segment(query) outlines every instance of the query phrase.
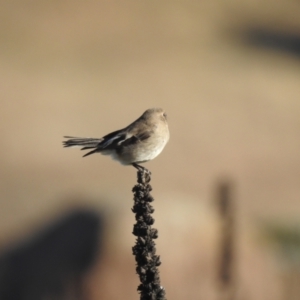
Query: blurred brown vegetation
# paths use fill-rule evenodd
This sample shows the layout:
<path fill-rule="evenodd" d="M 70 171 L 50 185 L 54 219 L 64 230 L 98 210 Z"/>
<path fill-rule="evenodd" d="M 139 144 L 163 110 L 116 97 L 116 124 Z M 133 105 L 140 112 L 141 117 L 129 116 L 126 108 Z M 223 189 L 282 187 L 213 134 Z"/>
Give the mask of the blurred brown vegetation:
<path fill-rule="evenodd" d="M 236 299 L 254 300 L 288 299 L 286 279 L 291 273 L 282 268 L 273 246 L 266 247 L 256 237 L 260 230 L 257 220 L 273 220 L 291 224 L 300 218 L 300 169 L 300 62 L 299 58 L 300 6 L 299 1 L 201 1 L 190 0 L 184 1 L 6 1 L 2 0 L 0 14 L 0 120 L 1 124 L 0 191 L 0 242 L 3 249 L 15 241 L 23 238 L 64 211 L 82 205 L 105 209 L 109 216 L 101 258 L 85 276 L 85 286 L 91 299 L 139 299 L 136 290 L 138 283 L 131 251 L 135 239 L 131 234 L 134 218 L 131 212 L 132 200 L 131 188 L 135 184 L 136 174 L 134 168 L 124 167 L 103 156 L 95 156 L 82 159 L 80 150 L 61 148 L 62 135 L 72 135 L 98 137 L 122 127 L 136 118 L 147 108 L 157 106 L 167 110 L 171 136 L 170 142 L 160 156 L 145 166 L 151 170 L 156 223 L 159 233 L 157 250 L 162 262 L 160 270 L 162 283 L 166 289 L 168 299 L 218 299 L 216 262 L 220 251 L 218 215 L 213 201 L 217 182 L 221 178 L 230 178 L 235 186 L 235 220 L 237 292 Z"/>

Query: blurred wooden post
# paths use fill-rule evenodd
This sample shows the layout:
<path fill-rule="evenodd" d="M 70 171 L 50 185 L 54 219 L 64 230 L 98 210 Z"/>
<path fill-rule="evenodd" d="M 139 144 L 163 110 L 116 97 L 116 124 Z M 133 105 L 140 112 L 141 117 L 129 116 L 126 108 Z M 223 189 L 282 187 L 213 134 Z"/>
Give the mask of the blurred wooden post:
<path fill-rule="evenodd" d="M 235 212 L 234 201 L 232 195 L 232 185 L 228 182 L 225 181 L 218 184 L 217 189 L 217 205 L 219 212 L 221 228 L 220 233 L 220 246 L 217 271 L 218 271 L 218 282 L 220 294 L 220 300 L 233 300 L 235 297 L 236 287 L 235 264 L 236 266 L 235 251 Z"/>
<path fill-rule="evenodd" d="M 282 271 L 281 277 L 282 279 L 283 291 L 282 300 L 299 300 L 300 298 L 300 273 L 298 268 L 300 267 L 296 266 L 295 268 L 291 267 L 287 268 L 287 270 Z"/>

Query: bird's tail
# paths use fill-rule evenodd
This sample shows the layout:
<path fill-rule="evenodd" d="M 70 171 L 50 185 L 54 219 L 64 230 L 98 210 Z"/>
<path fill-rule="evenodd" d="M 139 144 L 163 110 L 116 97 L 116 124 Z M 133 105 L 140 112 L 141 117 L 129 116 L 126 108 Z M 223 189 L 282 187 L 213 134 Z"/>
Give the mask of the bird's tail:
<path fill-rule="evenodd" d="M 83 138 L 67 136 L 63 136 L 69 140 L 63 141 L 63 146 L 66 147 L 83 147 L 81 150 L 96 148 L 97 146 L 103 139 L 89 138 Z"/>

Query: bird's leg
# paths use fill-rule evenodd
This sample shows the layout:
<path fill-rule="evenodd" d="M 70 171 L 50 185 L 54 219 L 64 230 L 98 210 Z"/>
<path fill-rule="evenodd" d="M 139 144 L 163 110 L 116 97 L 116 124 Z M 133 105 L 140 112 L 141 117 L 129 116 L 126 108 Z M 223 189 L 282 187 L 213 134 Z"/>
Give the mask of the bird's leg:
<path fill-rule="evenodd" d="M 139 171 L 145 171 L 146 170 L 143 166 L 139 165 L 136 163 L 132 163 L 133 168 L 134 167 Z"/>
<path fill-rule="evenodd" d="M 151 175 L 151 172 L 149 170 L 142 166 L 136 163 L 132 163 L 133 168 L 134 167 L 139 171 L 145 172 L 146 174 Z"/>
<path fill-rule="evenodd" d="M 137 173 L 138 178 L 138 182 L 142 184 L 148 184 L 150 182 L 151 178 L 151 172 L 149 170 L 142 166 L 136 163 L 132 163 L 133 167 L 135 167 L 138 171 L 138 175 Z"/>

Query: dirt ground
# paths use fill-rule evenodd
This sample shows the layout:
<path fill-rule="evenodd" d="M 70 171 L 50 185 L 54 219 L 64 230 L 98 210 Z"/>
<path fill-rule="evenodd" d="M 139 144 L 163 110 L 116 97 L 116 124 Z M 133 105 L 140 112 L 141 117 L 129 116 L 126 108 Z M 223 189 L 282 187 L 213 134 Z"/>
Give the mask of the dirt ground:
<path fill-rule="evenodd" d="M 219 299 L 216 283 L 216 262 L 218 239 L 218 219 L 214 202 L 216 186 L 221 179 L 229 180 L 233 185 L 233 196 L 236 201 L 237 287 L 237 299 L 285 299 L 284 281 L 288 268 L 282 269 L 271 248 L 263 246 L 259 237 L 261 222 L 270 221 L 293 225 L 298 222 L 300 211 L 300 47 L 300 3 L 295 1 L 231 1 L 221 4 L 217 1 L 42 1 L 1 1 L 0 20 L 0 122 L 1 146 L 0 167 L 0 241 L 3 247 L 29 234 L 58 215 L 75 207 L 84 206 L 106 211 L 109 216 L 104 253 L 86 277 L 85 284 L 91 299 L 138 299 L 136 288 L 138 282 L 130 249 L 135 241 L 131 234 L 134 218 L 131 212 L 132 200 L 132 189 L 136 179 L 135 168 L 122 166 L 106 157 L 95 155 L 82 159 L 82 152 L 76 149 L 63 149 L 61 144 L 63 135 L 98 137 L 125 126 L 151 107 L 162 107 L 167 111 L 171 136 L 170 141 L 161 155 L 145 165 L 151 170 L 156 224 L 160 234 L 156 249 L 162 260 L 161 278 L 169 299 Z"/>

